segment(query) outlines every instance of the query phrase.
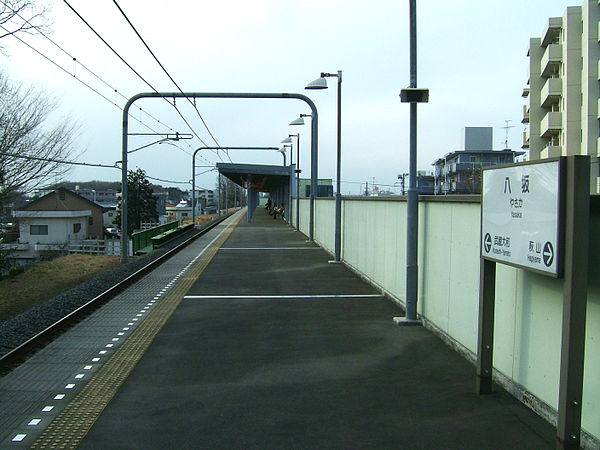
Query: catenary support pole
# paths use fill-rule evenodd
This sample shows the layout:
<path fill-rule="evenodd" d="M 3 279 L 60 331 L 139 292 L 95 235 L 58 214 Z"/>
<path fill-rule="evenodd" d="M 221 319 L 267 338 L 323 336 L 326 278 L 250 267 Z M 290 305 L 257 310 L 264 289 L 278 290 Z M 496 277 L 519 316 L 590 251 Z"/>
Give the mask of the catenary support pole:
<path fill-rule="evenodd" d="M 218 98 L 241 99 L 298 99 L 308 104 L 311 109 L 312 118 L 311 133 L 311 196 L 309 220 L 309 241 L 314 241 L 314 208 L 315 194 L 318 184 L 318 114 L 317 109 L 313 101 L 305 95 L 293 93 L 223 93 L 201 92 L 151 92 L 136 94 L 128 100 L 123 109 L 122 130 L 122 179 L 121 228 L 122 232 L 121 243 L 121 262 L 126 262 L 128 258 L 127 213 L 127 156 L 128 122 L 129 110 L 135 101 L 144 98 Z"/>

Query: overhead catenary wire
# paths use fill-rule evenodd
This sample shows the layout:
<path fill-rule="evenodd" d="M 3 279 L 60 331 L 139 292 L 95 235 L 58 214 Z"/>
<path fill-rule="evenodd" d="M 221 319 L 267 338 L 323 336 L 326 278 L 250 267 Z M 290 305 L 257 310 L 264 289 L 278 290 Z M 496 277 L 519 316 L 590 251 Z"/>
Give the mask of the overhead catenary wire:
<path fill-rule="evenodd" d="M 181 94 L 185 94 L 182 89 L 166 69 L 146 42 L 128 17 L 120 6 L 116 0 L 113 0 L 113 2 L 124 18 L 140 40 L 151 55 L 159 66 L 179 91 Z M 193 107 L 208 133 L 217 146 L 221 146 L 214 136 L 198 109 L 196 104 L 190 98 L 186 97 L 186 99 Z M 231 162 L 233 162 L 227 151 L 225 153 Z"/>
<path fill-rule="evenodd" d="M 19 42 L 26 46 L 66 74 L 73 78 L 107 102 L 121 110 L 121 106 L 94 87 L 76 75 L 75 70 L 71 71 L 55 61 L 50 57 L 43 53 L 32 45 L 16 35 L 13 35 Z M 95 78 L 110 89 L 117 95 L 128 101 L 128 98 L 74 56 L 40 29 L 16 12 L 16 14 L 20 19 L 29 24 L 36 29 L 38 34 L 42 36 L 68 57 L 73 60 L 74 64 L 79 65 Z M 156 134 L 160 134 L 153 128 L 142 120 L 137 118 L 133 113 L 129 113 L 129 117 Z M 160 124 L 172 131 L 175 130 L 146 111 L 139 108 L 140 111 Z M 123 62 L 151 88 L 156 92 L 157 91 L 138 74 L 125 60 L 121 58 Z M 91 26 L 73 9 L 69 3 L 64 1 L 73 11 L 76 14 L 95 32 Z M 102 37 L 95 33 L 116 55 L 120 57 L 116 51 L 110 47 Z M 191 156 L 191 153 L 177 145 L 172 144 L 185 153 Z M 199 155 L 201 159 L 210 164 L 214 163 L 201 155 Z M 14 11 L 4 0 L 0 0 L 3 5 Z M 175 107 L 179 114 L 182 116 L 180 111 L 166 99 L 165 99 L 170 105 Z M 187 142 L 186 142 L 191 152 L 195 149 Z M 233 162 L 227 151 L 225 152 L 230 161 Z M 8 33 L 7 29 L 0 24 L 0 27 Z M 204 145 L 204 141 L 194 132 L 199 139 Z M 220 154 L 216 151 L 217 155 L 222 162 Z M 187 121 L 185 123 L 194 131 Z M 79 165 L 86 165 L 84 162 Z"/>
<path fill-rule="evenodd" d="M 0 0 L 3 5 L 11 10 L 18 17 L 33 28 L 40 35 L 72 60 L 74 64 L 79 65 L 95 78 L 124 100 L 129 100 L 126 96 L 83 63 L 40 29 L 40 28 L 22 16 L 16 11 L 4 0 Z M 76 80 L 84 86 L 106 101 L 120 110 L 123 110 L 121 106 L 94 87 L 76 75 L 74 66 L 72 72 L 68 69 L 64 67 L 23 39 L 14 34 L 13 37 L 63 72 Z M 140 112 L 144 114 L 166 128 L 174 132 L 176 131 L 171 127 L 145 110 L 139 107 Z M 153 128 L 130 112 L 129 117 L 155 134 L 160 134 Z M 186 143 L 190 151 L 187 151 L 177 145 L 172 144 L 189 156 L 194 149 L 187 141 Z M 9 34 L 9 30 L 1 25 L 0 26 L 5 32 Z M 208 163 L 213 163 L 202 156 L 200 157 Z"/>
<path fill-rule="evenodd" d="M 113 165 L 109 165 L 97 163 L 87 163 L 83 162 L 73 161 L 51 158 L 46 158 L 20 154 L 16 154 L 8 152 L 0 152 L 0 155 L 5 156 L 17 158 L 37 161 L 48 162 L 53 162 L 63 164 L 72 165 L 76 165 L 92 167 L 97 167 L 117 169 L 121 169 L 116 163 Z"/>
<path fill-rule="evenodd" d="M 156 88 L 152 85 L 140 74 L 97 32 L 73 6 L 71 6 L 67 0 L 62 0 L 92 32 L 133 72 L 148 86 L 156 93 L 160 94 Z M 165 97 L 161 97 L 170 105 L 174 107 L 183 121 L 204 146 L 206 144 L 203 139 L 198 134 L 185 118 L 179 109 Z"/>
<path fill-rule="evenodd" d="M 163 71 L 176 87 L 180 93 L 184 94 L 183 90 L 180 87 L 156 56 L 142 37 L 128 17 L 123 10 L 119 5 L 116 0 L 113 0 L 113 2 L 125 19 L 135 33 L 146 48 Z M 221 146 L 220 145 L 210 130 L 204 119 L 200 113 L 197 107 L 190 99 L 186 97 L 186 98 L 194 108 L 202 122 L 207 131 L 217 146 Z"/>
<path fill-rule="evenodd" d="M 9 4 L 7 4 L 5 0 L 0 0 L 3 5 L 8 8 L 18 17 L 34 29 L 35 29 L 37 33 L 46 39 L 67 56 L 72 59 L 74 63 L 80 66 L 99 81 L 109 88 L 127 102 L 128 98 L 97 74 L 59 44 L 50 37 L 38 26 L 34 24 L 28 19 L 23 16 Z M 175 132 L 173 128 L 162 122 L 151 114 L 146 111 L 143 111 L 146 115 L 160 123 L 172 131 Z M 73 74 L 74 78 L 75 74 Z"/>
<path fill-rule="evenodd" d="M 121 110 L 122 110 L 122 107 L 110 99 L 93 87 L 81 79 L 72 74 L 69 70 L 65 68 L 37 49 L 16 35 L 11 36 L 16 39 L 23 44 L 55 66 L 82 84 L 96 94 L 114 106 Z M 151 131 L 158 133 L 152 127 L 136 117 L 131 114 L 130 113 L 130 117 Z M 2 25 L 0 25 L 0 28 L 6 31 L 8 30 Z"/>
<path fill-rule="evenodd" d="M 129 99 L 117 89 L 85 65 L 69 52 L 51 38 L 38 27 L 27 19 L 23 17 L 8 4 L 4 0 L 0 0 L 1 3 L 12 11 L 22 20 L 37 30 L 38 33 L 53 44 L 57 48 L 71 59 L 76 64 L 83 68 L 94 77 L 126 101 Z M 23 44 L 71 77 L 71 76 L 93 92 L 120 110 L 123 108 L 114 101 L 110 99 L 88 83 L 87 83 L 77 76 L 74 69 L 73 73 L 16 35 L 12 35 Z M 176 131 L 168 125 L 141 108 L 138 108 L 141 112 L 163 126 L 174 132 Z M 143 120 L 139 119 L 130 112 L 129 117 L 142 125 L 155 134 L 160 134 Z M 190 152 L 174 144 L 178 149 L 190 156 L 194 148 L 187 142 Z M 8 33 L 7 29 L 0 25 L 0 27 Z"/>

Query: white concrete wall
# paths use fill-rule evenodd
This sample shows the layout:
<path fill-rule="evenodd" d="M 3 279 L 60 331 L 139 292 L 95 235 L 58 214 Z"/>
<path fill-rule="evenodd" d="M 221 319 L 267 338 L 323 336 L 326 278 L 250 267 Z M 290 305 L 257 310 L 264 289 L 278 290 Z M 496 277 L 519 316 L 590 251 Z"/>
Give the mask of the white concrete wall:
<path fill-rule="evenodd" d="M 480 203 L 471 201 L 441 201 L 419 202 L 419 296 L 418 311 L 427 324 L 443 335 L 473 360 L 476 350 L 478 311 Z M 494 367 L 513 392 L 525 390 L 556 411 L 558 405 L 559 367 L 562 318 L 562 281 L 511 267 L 497 264 Z M 345 263 L 403 304 L 405 296 L 405 278 L 406 203 L 398 199 L 348 197 L 342 201 L 342 258 Z M 600 441 L 600 279 L 598 271 L 600 264 L 600 213 L 592 216 L 591 230 L 590 267 L 582 428 Z M 334 200 L 317 199 L 315 209 L 315 241 L 333 253 L 334 231 Z M 309 200 L 301 202 L 301 231 L 308 235 Z"/>
<path fill-rule="evenodd" d="M 83 239 L 87 236 L 88 222 L 88 217 L 74 217 L 70 218 L 19 218 L 19 227 L 20 233 L 19 242 L 33 244 L 37 243 L 44 244 L 62 244 L 66 243 L 71 239 Z M 48 225 L 48 235 L 30 235 L 30 225 Z M 81 229 L 78 234 L 73 233 L 73 226 L 77 223 L 81 224 Z"/>

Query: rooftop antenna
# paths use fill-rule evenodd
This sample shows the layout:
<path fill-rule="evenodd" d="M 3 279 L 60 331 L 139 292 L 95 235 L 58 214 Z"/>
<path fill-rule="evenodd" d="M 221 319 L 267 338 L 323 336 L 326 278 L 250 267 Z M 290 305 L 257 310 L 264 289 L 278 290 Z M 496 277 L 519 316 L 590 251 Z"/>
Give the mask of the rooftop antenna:
<path fill-rule="evenodd" d="M 508 124 L 513 120 L 505 120 L 505 124 L 507 124 L 503 127 L 502 127 L 505 131 L 505 138 L 504 145 L 504 149 L 508 149 L 508 137 L 509 129 L 512 128 L 516 127 Z"/>

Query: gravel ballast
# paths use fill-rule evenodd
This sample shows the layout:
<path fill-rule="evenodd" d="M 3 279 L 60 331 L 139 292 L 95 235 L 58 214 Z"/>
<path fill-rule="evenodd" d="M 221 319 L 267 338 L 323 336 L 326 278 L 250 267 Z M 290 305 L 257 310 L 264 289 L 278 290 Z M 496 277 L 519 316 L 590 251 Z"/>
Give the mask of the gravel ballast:
<path fill-rule="evenodd" d="M 83 305 L 142 268 L 194 234 L 193 231 L 174 240 L 161 248 L 143 256 L 134 257 L 125 264 L 120 265 L 104 272 L 87 281 L 76 286 L 54 297 L 0 323 L 0 357 L 4 355 L 73 311 Z"/>

